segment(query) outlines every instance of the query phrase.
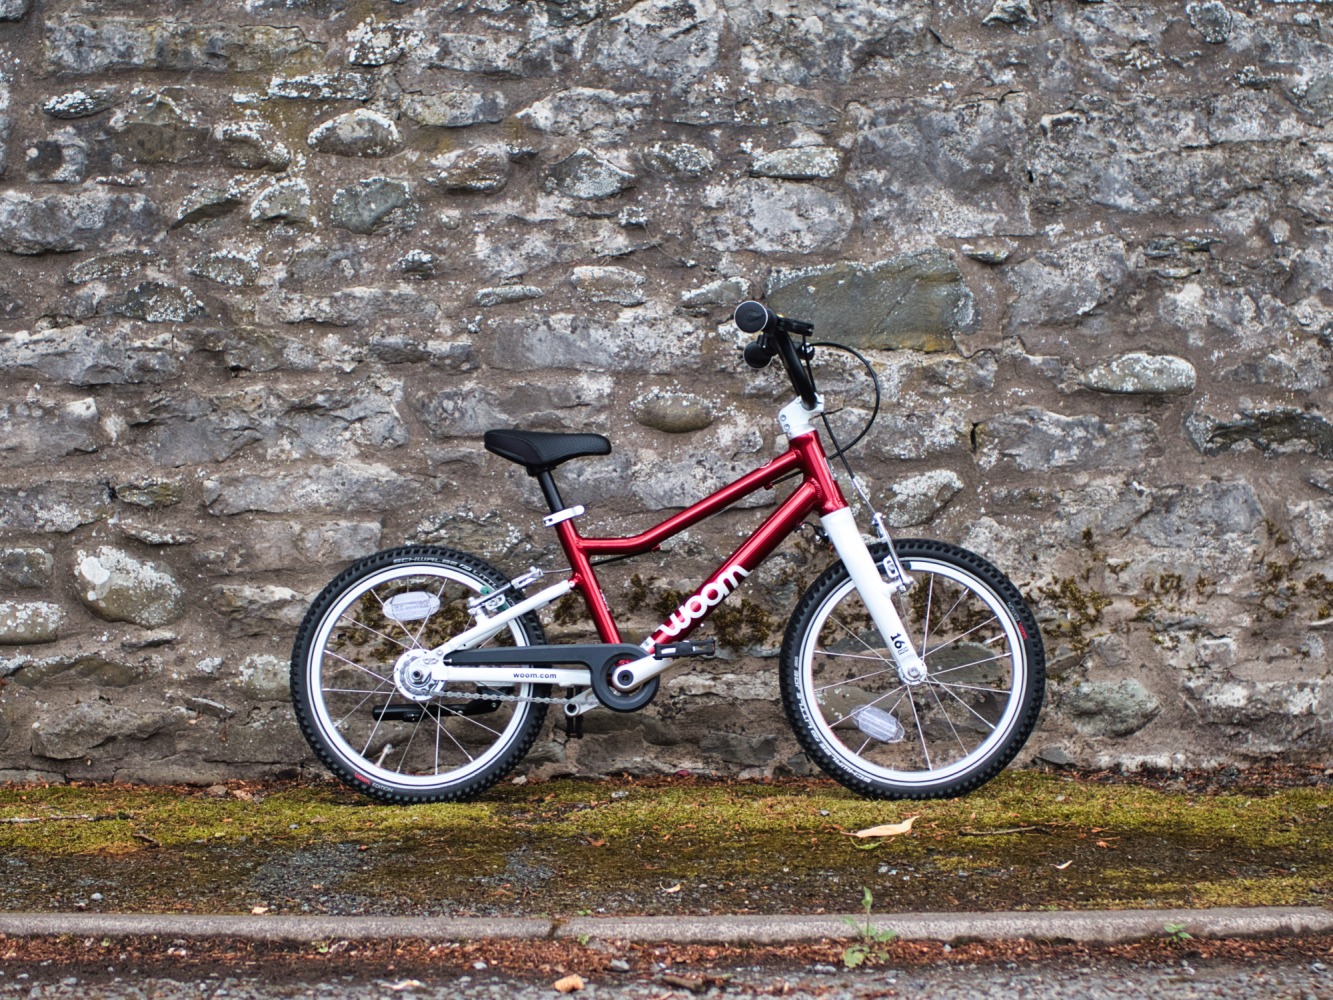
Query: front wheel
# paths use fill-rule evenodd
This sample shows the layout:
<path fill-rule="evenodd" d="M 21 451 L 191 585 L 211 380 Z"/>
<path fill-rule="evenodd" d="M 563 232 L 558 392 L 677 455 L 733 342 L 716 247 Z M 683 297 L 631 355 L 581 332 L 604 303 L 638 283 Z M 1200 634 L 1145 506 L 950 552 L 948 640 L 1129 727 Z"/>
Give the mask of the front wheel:
<path fill-rule="evenodd" d="M 376 553 L 349 566 L 314 600 L 299 630 L 291 663 L 291 690 L 295 714 L 310 745 L 332 772 L 352 787 L 388 803 L 408 803 L 462 800 L 481 794 L 516 765 L 535 740 L 545 715 L 549 686 L 460 683 L 442 689 L 413 681 L 411 668 L 417 659 L 475 623 L 468 605 L 482 595 L 502 589 L 509 581 L 499 570 L 471 555 L 435 546 L 409 546 Z M 522 647 L 546 642 L 540 622 L 530 613 L 508 623 L 483 645 Z M 523 596 L 513 589 L 496 598 L 490 614 Z"/>
<path fill-rule="evenodd" d="M 1045 656 L 1036 621 L 1016 587 L 986 559 L 959 547 L 933 540 L 897 540 L 895 550 L 914 584 L 894 599 L 908 636 L 927 668 L 926 678 L 910 684 L 902 678 L 842 562 L 831 567 L 805 592 L 786 632 L 780 659 L 780 678 L 785 711 L 804 750 L 829 775 L 858 793 L 877 798 L 943 798 L 965 794 L 991 779 L 1013 759 L 1034 728 L 1044 696 Z M 877 563 L 888 554 L 883 544 L 870 547 Z"/>

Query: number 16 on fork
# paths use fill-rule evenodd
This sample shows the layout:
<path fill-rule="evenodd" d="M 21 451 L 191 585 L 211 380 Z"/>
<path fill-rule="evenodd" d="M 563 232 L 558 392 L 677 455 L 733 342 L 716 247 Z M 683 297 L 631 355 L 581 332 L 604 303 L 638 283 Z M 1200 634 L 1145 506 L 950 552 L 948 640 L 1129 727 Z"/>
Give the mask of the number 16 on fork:
<path fill-rule="evenodd" d="M 297 633 L 291 664 L 292 699 L 303 733 L 316 753 L 337 777 L 377 799 L 401 804 L 474 798 L 513 769 L 537 740 L 550 705 L 560 706 L 572 729 L 589 709 L 635 712 L 654 700 L 663 672 L 685 658 L 712 655 L 715 641 L 688 638 L 809 516 L 816 516 L 838 559 L 807 589 L 790 616 L 778 660 L 783 707 L 799 745 L 828 775 L 861 794 L 885 799 L 960 796 L 989 780 L 1015 758 L 1036 723 L 1044 693 L 1044 649 L 1033 614 L 1010 579 L 983 558 L 951 544 L 923 539 L 891 539 L 854 475 L 827 421 L 811 363 L 819 348 L 839 348 L 869 362 L 841 344 L 811 343 L 812 325 L 780 316 L 759 302 L 745 302 L 735 310 L 736 326 L 753 337 L 743 357 L 755 369 L 779 360 L 796 396 L 777 416 L 789 448 L 771 461 L 640 534 L 624 537 L 583 536 L 575 523 L 585 508 L 564 503 L 553 472 L 569 459 L 610 454 L 610 440 L 598 434 L 499 429 L 484 434 L 485 449 L 522 467 L 537 481 L 550 512 L 543 522 L 554 530 L 571 567 L 567 578 L 528 595 L 525 590 L 545 575 L 538 569 L 512 579 L 479 557 L 448 548 L 415 544 L 382 551 L 351 564 L 317 595 Z M 799 477 L 799 484 L 671 615 L 638 643 L 624 639 L 598 582 L 597 566 L 655 550 L 666 540 L 756 492 Z M 537 612 L 572 592 L 581 596 L 600 643 L 548 643 Z M 829 462 L 839 457 L 871 513 L 877 541 L 866 543 Z M 827 454 L 815 420 L 821 420 L 835 452 Z"/>

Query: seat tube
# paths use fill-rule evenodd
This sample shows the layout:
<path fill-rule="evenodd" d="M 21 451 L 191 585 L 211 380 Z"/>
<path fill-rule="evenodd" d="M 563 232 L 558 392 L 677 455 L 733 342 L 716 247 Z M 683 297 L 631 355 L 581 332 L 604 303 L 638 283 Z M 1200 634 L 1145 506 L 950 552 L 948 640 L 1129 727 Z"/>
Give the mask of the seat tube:
<path fill-rule="evenodd" d="M 602 641 L 606 643 L 620 643 L 620 635 L 594 571 L 572 519 L 556 523 L 555 528 L 562 547 L 570 563 L 574 585 L 582 595 Z"/>

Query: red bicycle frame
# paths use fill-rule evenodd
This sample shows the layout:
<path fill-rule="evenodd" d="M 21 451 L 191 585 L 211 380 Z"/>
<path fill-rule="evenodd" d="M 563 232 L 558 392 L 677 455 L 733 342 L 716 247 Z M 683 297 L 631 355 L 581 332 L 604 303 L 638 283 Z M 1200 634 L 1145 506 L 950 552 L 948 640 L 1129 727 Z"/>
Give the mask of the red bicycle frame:
<path fill-rule="evenodd" d="M 599 555 L 631 556 L 657 549 L 662 541 L 673 536 L 759 490 L 772 487 L 791 472 L 801 471 L 802 483 L 720 566 L 692 596 L 642 644 L 650 651 L 656 644 L 681 639 L 694 630 L 726 596 L 815 510 L 823 516 L 848 506 L 833 476 L 817 433 L 812 430 L 792 439 L 787 452 L 641 534 L 627 537 L 582 538 L 570 518 L 556 524 L 557 533 L 572 568 L 571 582 L 582 594 L 603 643 L 621 643 L 620 634 L 596 577 L 590 557 Z"/>

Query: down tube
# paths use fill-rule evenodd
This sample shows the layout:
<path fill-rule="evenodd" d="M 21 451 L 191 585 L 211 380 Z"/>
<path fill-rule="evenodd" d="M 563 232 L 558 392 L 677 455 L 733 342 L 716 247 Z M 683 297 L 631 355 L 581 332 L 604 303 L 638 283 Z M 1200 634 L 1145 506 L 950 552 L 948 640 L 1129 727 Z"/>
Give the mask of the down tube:
<path fill-rule="evenodd" d="M 820 491 L 812 482 L 806 481 L 711 575 L 707 582 L 680 606 L 641 646 L 650 651 L 655 645 L 681 639 L 693 632 L 724 599 L 813 511 L 820 506 Z"/>

